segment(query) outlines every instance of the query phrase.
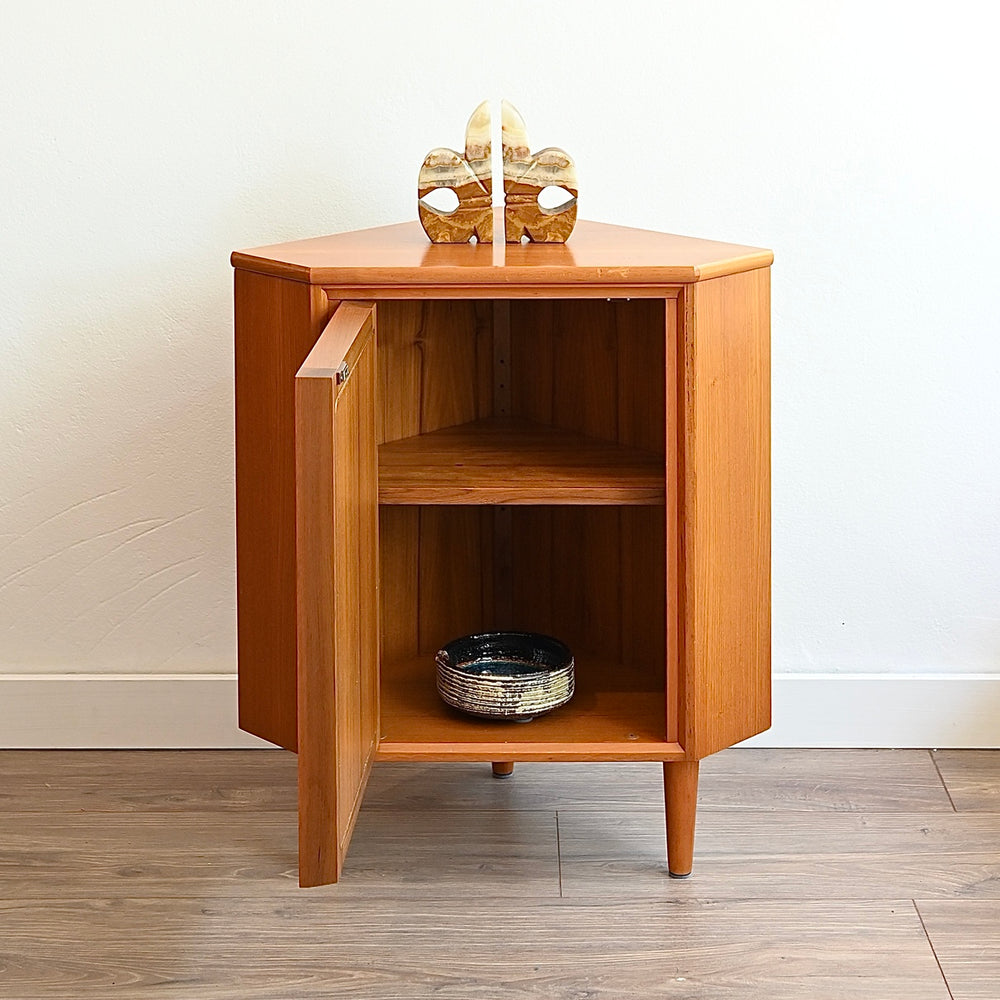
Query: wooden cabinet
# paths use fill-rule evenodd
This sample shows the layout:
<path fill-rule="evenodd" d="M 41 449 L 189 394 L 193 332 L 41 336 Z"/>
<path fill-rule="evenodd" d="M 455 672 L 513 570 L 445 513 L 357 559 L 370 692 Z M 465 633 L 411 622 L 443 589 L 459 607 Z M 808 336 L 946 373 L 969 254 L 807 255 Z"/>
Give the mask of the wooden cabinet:
<path fill-rule="evenodd" d="M 309 886 L 337 881 L 373 761 L 518 761 L 627 760 L 663 762 L 670 871 L 690 873 L 699 759 L 769 726 L 770 643 L 769 426 L 769 251 L 582 222 L 568 245 L 429 245 L 416 222 L 236 253 L 236 402 L 240 726 L 299 754 L 300 883 Z M 434 684 L 434 651 L 447 640 L 471 632 L 508 628 L 544 631 L 565 640 L 577 657 L 577 693 L 569 704 L 526 725 L 463 718 L 439 701 Z"/>

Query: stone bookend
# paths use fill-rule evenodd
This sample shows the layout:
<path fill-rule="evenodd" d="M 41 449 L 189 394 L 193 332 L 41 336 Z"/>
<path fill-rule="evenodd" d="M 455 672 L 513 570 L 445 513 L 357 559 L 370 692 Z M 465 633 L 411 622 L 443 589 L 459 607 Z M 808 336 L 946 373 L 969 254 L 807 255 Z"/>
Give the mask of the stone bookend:
<path fill-rule="evenodd" d="M 530 151 L 524 120 L 514 106 L 505 100 L 502 104 L 502 137 L 505 207 L 505 238 L 507 243 L 517 243 L 525 236 L 532 242 L 565 243 L 576 224 L 578 190 L 574 161 L 563 149 L 549 146 L 532 155 Z M 563 188 L 570 194 L 569 200 L 554 208 L 545 208 L 539 202 L 539 195 L 547 187 Z"/>
<path fill-rule="evenodd" d="M 481 243 L 491 243 L 493 239 L 491 150 L 491 120 L 488 101 L 484 101 L 475 109 L 467 124 L 464 157 L 451 149 L 437 148 L 428 153 L 420 170 L 418 181 L 418 213 L 422 227 L 433 243 L 466 243 L 474 237 Z M 453 190 L 458 199 L 458 206 L 451 211 L 443 211 L 428 204 L 425 199 L 431 192 L 442 188 Z"/>

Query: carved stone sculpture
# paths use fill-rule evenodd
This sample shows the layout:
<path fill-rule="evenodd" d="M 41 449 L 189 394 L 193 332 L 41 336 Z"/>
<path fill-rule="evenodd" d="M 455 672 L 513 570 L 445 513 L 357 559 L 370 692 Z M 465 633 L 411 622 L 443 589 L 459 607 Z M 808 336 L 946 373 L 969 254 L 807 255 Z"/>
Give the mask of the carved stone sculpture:
<path fill-rule="evenodd" d="M 532 242 L 565 243 L 576 224 L 578 190 L 574 161 L 565 151 L 557 147 L 547 147 L 534 154 L 530 152 L 524 120 L 513 105 L 504 100 L 502 104 L 502 139 L 505 203 L 505 238 L 507 243 L 519 243 L 524 235 Z M 539 204 L 538 198 L 543 189 L 552 186 L 564 188 L 572 197 L 557 208 L 545 208 Z"/>
<path fill-rule="evenodd" d="M 491 120 L 488 101 L 484 101 L 474 111 L 467 124 L 464 157 L 449 148 L 434 148 L 425 158 L 418 177 L 418 210 L 420 222 L 431 241 L 435 243 L 466 243 L 474 237 L 481 243 L 491 243 L 493 238 L 491 143 Z M 458 198 L 458 206 L 448 213 L 434 208 L 424 200 L 429 193 L 440 188 L 452 189 Z"/>
<path fill-rule="evenodd" d="M 467 243 L 474 237 L 481 243 L 492 243 L 493 237 L 491 150 L 491 119 L 488 101 L 484 101 L 474 111 L 467 124 L 464 156 L 449 148 L 434 148 L 425 158 L 418 177 L 418 212 L 421 225 L 432 243 Z M 525 237 L 532 242 L 565 243 L 576 224 L 578 192 L 575 166 L 571 157 L 561 148 L 547 147 L 534 154 L 530 152 L 524 120 L 516 109 L 504 99 L 502 106 L 503 179 L 505 199 L 504 223 L 506 243 L 519 243 Z M 458 204 L 450 211 L 435 207 L 426 200 L 431 192 L 443 189 L 454 191 Z M 548 187 L 563 188 L 569 199 L 556 207 L 542 207 L 538 196 Z"/>

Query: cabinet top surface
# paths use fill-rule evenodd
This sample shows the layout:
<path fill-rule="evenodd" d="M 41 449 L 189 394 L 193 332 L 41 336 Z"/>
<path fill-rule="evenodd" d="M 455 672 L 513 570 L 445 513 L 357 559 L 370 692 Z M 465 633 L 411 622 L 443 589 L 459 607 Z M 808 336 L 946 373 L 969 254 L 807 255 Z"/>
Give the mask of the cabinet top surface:
<path fill-rule="evenodd" d="M 233 252 L 233 267 L 320 285 L 357 285 L 378 286 L 421 285 L 439 286 L 527 284 L 669 284 L 686 283 L 768 266 L 774 258 L 770 250 L 579 220 L 568 244 L 431 244 L 417 221 Z M 496 231 L 503 232 L 502 217 Z"/>

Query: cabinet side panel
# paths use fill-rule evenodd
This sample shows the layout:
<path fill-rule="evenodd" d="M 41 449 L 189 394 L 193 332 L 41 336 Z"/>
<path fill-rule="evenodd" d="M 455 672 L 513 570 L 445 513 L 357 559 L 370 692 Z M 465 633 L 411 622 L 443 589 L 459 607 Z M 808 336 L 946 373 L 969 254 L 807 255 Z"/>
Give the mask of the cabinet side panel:
<path fill-rule="evenodd" d="M 317 337 L 331 309 L 324 291 L 302 283 L 239 270 L 235 271 L 236 514 L 239 683 L 239 721 L 243 729 L 286 748 L 296 749 L 295 513 L 294 377 Z"/>
<path fill-rule="evenodd" d="M 664 535 L 663 508 L 588 506 L 512 507 L 512 616 L 500 626 L 549 633 L 568 643 L 584 670 L 589 660 L 616 665 L 616 677 L 603 680 L 606 690 L 664 690 Z"/>
<path fill-rule="evenodd" d="M 685 358 L 683 540 L 685 623 L 682 657 L 685 686 L 684 747 L 690 756 L 700 758 L 767 729 L 770 724 L 770 455 L 769 272 L 767 268 L 697 283 L 689 291 L 684 336 Z"/>
<path fill-rule="evenodd" d="M 419 535 L 420 508 L 416 506 L 381 506 L 379 511 L 381 649 L 383 658 L 388 662 L 414 658 L 419 652 L 418 615 Z"/>
<path fill-rule="evenodd" d="M 618 348 L 617 376 L 618 380 L 618 425 L 616 439 L 618 443 L 661 454 L 665 453 L 665 396 L 666 338 L 664 334 L 667 310 L 673 313 L 676 309 L 677 299 L 635 299 L 613 301 Z"/>
<path fill-rule="evenodd" d="M 665 678 L 666 603 L 664 554 L 666 550 L 664 507 L 622 507 L 619 512 L 621 536 L 621 584 L 619 594 L 621 612 L 622 662 L 634 664 L 643 676 L 657 677 L 662 688 Z"/>
<path fill-rule="evenodd" d="M 473 506 L 423 506 L 419 508 L 417 623 L 419 652 L 426 653 L 433 677 L 433 655 L 442 645 L 462 635 L 489 630 L 494 627 L 492 513 L 488 508 Z"/>
<path fill-rule="evenodd" d="M 400 439 L 493 415 L 492 342 L 492 303 L 460 300 L 386 300 L 379 304 L 379 443 Z"/>
<path fill-rule="evenodd" d="M 664 451 L 664 299 L 603 300 L 515 300 L 510 303 L 512 410 L 514 416 L 659 453 Z"/>

